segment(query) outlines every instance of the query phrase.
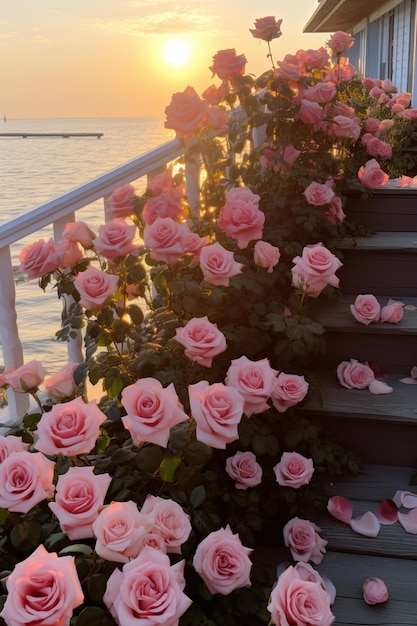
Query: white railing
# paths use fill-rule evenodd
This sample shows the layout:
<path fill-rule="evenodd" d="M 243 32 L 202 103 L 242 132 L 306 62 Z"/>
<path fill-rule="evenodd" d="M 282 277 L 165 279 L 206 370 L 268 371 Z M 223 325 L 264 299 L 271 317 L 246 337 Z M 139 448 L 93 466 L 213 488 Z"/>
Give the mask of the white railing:
<path fill-rule="evenodd" d="M 74 221 L 76 211 L 87 206 L 96 200 L 103 199 L 103 216 L 105 220 L 104 198 L 118 187 L 145 177 L 149 180 L 162 171 L 166 166 L 184 153 L 184 147 L 178 140 L 174 139 L 127 163 L 99 177 L 0 226 L 0 339 L 2 348 L 4 368 L 16 368 L 24 364 L 24 352 L 18 329 L 18 318 L 16 310 L 16 293 L 11 251 L 10 246 L 52 224 L 55 238 L 60 238 L 67 222 Z M 26 394 L 18 393 L 8 390 L 8 419 L 13 420 L 25 413 L 29 407 L 29 398 Z M 186 165 L 187 183 L 187 193 L 191 206 L 198 202 L 199 176 L 199 166 L 191 163 Z M 82 353 L 79 343 L 69 344 L 69 361 L 82 361 Z"/>

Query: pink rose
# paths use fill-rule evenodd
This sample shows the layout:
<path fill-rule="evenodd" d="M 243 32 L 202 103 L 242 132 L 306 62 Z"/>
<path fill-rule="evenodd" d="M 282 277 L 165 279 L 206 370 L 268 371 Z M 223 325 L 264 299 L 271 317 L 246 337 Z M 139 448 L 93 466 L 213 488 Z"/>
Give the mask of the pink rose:
<path fill-rule="evenodd" d="M 268 16 L 256 19 L 254 23 L 256 29 L 249 29 L 253 37 L 261 39 L 265 41 L 269 42 L 276 38 L 278 38 L 282 35 L 281 28 L 282 19 L 276 20 L 275 16 Z"/>
<path fill-rule="evenodd" d="M 323 289 L 328 285 L 335 287 L 339 287 L 339 278 L 334 274 L 342 265 L 341 261 L 321 243 L 305 246 L 302 252 L 302 257 L 298 256 L 293 259 L 294 266 L 291 270 L 292 274 L 292 283 L 294 287 L 299 289 L 311 297 L 318 297 Z"/>
<path fill-rule="evenodd" d="M 370 137 L 366 143 L 366 150 L 369 155 L 376 157 L 380 157 L 384 159 L 388 159 L 392 157 L 392 149 L 390 145 L 376 137 Z"/>
<path fill-rule="evenodd" d="M 107 219 L 124 218 L 134 214 L 135 193 L 135 189 L 133 185 L 128 183 L 116 189 L 109 195 L 105 196 L 104 201 L 105 210 Z"/>
<path fill-rule="evenodd" d="M 272 390 L 271 397 L 274 407 L 280 412 L 284 412 L 289 408 L 301 402 L 306 397 L 309 388 L 309 384 L 303 376 L 292 374 L 285 374 L 284 372 L 280 372 L 277 377 Z"/>
<path fill-rule="evenodd" d="M 234 388 L 244 397 L 244 413 L 249 417 L 255 413 L 261 413 L 270 408 L 266 401 L 271 397 L 277 371 L 272 368 L 267 358 L 256 361 L 252 361 L 245 356 L 241 356 L 240 358 L 232 360 L 231 364 L 227 372 L 225 381 L 226 385 Z"/>
<path fill-rule="evenodd" d="M 323 46 L 318 49 L 314 49 L 302 50 L 297 51 L 296 55 L 299 63 L 305 66 L 306 70 L 319 69 L 323 69 L 327 63 L 329 59 L 329 55 L 327 51 Z"/>
<path fill-rule="evenodd" d="M 139 248 L 138 244 L 133 242 L 136 234 L 136 226 L 133 224 L 129 225 L 123 218 L 116 218 L 109 222 L 98 227 L 98 236 L 94 241 L 94 246 L 98 254 L 106 258 L 111 260 L 121 256 L 126 256 Z"/>
<path fill-rule="evenodd" d="M 359 138 L 361 130 L 360 122 L 360 118 L 355 116 L 356 117 L 349 116 L 337 115 L 333 118 L 333 122 L 330 126 L 331 132 L 335 137 L 340 138 L 347 138 L 356 140 Z"/>
<path fill-rule="evenodd" d="M 275 72 L 275 77 L 290 81 L 291 82 L 298 82 L 302 75 L 302 70 L 300 66 L 295 63 L 287 62 L 284 60 L 277 63 L 278 67 Z"/>
<path fill-rule="evenodd" d="M 194 568 L 206 584 L 211 594 L 221 593 L 226 596 L 236 589 L 250 586 L 250 573 L 252 564 L 249 555 L 254 551 L 242 545 L 238 534 L 233 534 L 229 525 L 211 533 L 201 541 L 196 550 L 193 561 Z"/>
<path fill-rule="evenodd" d="M 184 218 L 184 213 L 182 207 L 182 189 L 168 189 L 163 192 L 147 200 L 142 211 L 141 216 L 146 225 L 152 225 L 158 217 L 169 217 L 178 222 Z"/>
<path fill-rule="evenodd" d="M 393 126 L 395 122 L 394 121 L 393 119 L 385 119 L 380 121 L 379 128 L 379 132 L 383 135 L 389 131 Z"/>
<path fill-rule="evenodd" d="M 78 363 L 69 363 L 64 366 L 57 372 L 44 380 L 43 386 L 47 394 L 56 402 L 60 402 L 69 398 L 71 398 L 78 393 L 79 389 L 78 385 L 75 382 L 73 374 L 78 366 Z"/>
<path fill-rule="evenodd" d="M 326 211 L 326 216 L 331 224 L 335 225 L 340 224 L 345 220 L 346 216 L 343 210 L 342 206 L 342 202 L 339 196 L 335 196 L 330 203 L 330 207 L 328 211 Z"/>
<path fill-rule="evenodd" d="M 175 222 L 171 217 L 157 217 L 153 223 L 145 228 L 144 233 L 144 242 L 146 247 L 150 248 L 150 255 L 152 259 L 169 264 L 175 263 L 185 252 L 186 245 L 191 232 L 186 223 L 181 223 Z"/>
<path fill-rule="evenodd" d="M 92 451 L 98 438 L 101 424 L 106 418 L 104 414 L 98 407 L 95 401 L 85 403 L 80 396 L 70 401 L 54 405 L 50 411 L 43 414 L 37 425 L 35 448 L 47 455 L 56 455 L 71 456 L 87 454 Z"/>
<path fill-rule="evenodd" d="M 260 484 L 262 480 L 262 468 L 256 459 L 256 457 L 252 452 L 248 451 L 241 452 L 239 451 L 232 457 L 228 457 L 226 460 L 226 471 L 233 480 L 235 480 L 235 488 L 242 490 L 246 490 L 251 487 L 254 487 Z"/>
<path fill-rule="evenodd" d="M 246 248 L 251 240 L 262 238 L 262 231 L 265 219 L 265 214 L 259 209 L 258 205 L 260 197 L 255 194 L 249 189 L 245 187 L 235 188 L 226 193 L 226 204 L 221 208 L 217 223 L 228 235 L 237 241 L 239 249 Z"/>
<path fill-rule="evenodd" d="M 59 475 L 56 487 L 55 501 L 48 503 L 50 508 L 58 519 L 62 531 L 73 541 L 94 537 L 92 525 L 103 506 L 105 496 L 112 479 L 108 473 L 95 475 L 93 466 L 85 467 L 70 467 L 66 473 Z"/>
<path fill-rule="evenodd" d="M 174 339 L 185 347 L 185 356 L 205 367 L 211 367 L 213 358 L 227 349 L 226 340 L 222 332 L 218 329 L 217 325 L 210 322 L 207 316 L 199 318 L 194 318 L 187 322 L 185 326 L 177 329 Z"/>
<path fill-rule="evenodd" d="M 92 242 L 95 236 L 95 235 L 85 222 L 81 221 L 77 221 L 75 222 L 68 222 L 65 227 L 63 237 L 67 238 L 73 242 L 80 243 L 84 248 L 88 249 L 92 247 Z"/>
<path fill-rule="evenodd" d="M 173 94 L 171 102 L 165 109 L 166 120 L 164 126 L 167 128 L 175 130 L 177 137 L 190 137 L 207 123 L 208 116 L 208 103 L 200 98 L 194 88 L 188 85 L 184 92 L 178 92 Z"/>
<path fill-rule="evenodd" d="M 380 120 L 377 118 L 369 117 L 365 120 L 364 124 L 364 128 L 366 133 L 375 133 L 379 130 Z"/>
<path fill-rule="evenodd" d="M 214 85 L 210 85 L 202 94 L 202 98 L 206 100 L 211 105 L 219 105 L 226 95 L 227 91 L 227 85 L 223 82 L 218 88 Z"/>
<path fill-rule="evenodd" d="M 21 250 L 19 256 L 20 264 L 19 271 L 28 273 L 28 280 L 39 278 L 48 273 L 54 272 L 59 266 L 59 259 L 53 238 L 50 238 L 47 242 L 41 239 L 30 244 Z"/>
<path fill-rule="evenodd" d="M 389 596 L 388 590 L 383 580 L 379 578 L 375 577 L 370 577 L 364 582 L 362 589 L 363 598 L 366 603 L 370 605 L 373 605 L 386 602 Z"/>
<path fill-rule="evenodd" d="M 191 233 L 186 243 L 184 250 L 184 254 L 192 254 L 195 260 L 199 260 L 202 249 L 209 244 L 210 238 L 208 235 L 201 237 L 196 233 Z"/>
<path fill-rule="evenodd" d="M 333 82 L 336 84 L 339 84 L 343 82 L 350 82 L 356 73 L 356 67 L 349 63 L 345 57 L 341 57 L 339 62 L 335 64 L 325 76 L 325 80 Z"/>
<path fill-rule="evenodd" d="M 231 81 L 244 74 L 246 63 L 247 61 L 244 55 L 237 55 L 235 49 L 225 49 L 217 52 L 213 57 L 213 65 L 209 68 L 212 72 L 213 76 L 216 75 L 222 80 L 231 80 Z"/>
<path fill-rule="evenodd" d="M 227 130 L 227 126 L 229 118 L 228 112 L 222 108 L 218 106 L 208 106 L 208 115 L 207 126 L 211 129 L 220 131 L 218 130 L 222 129 Z"/>
<path fill-rule="evenodd" d="M 389 302 L 383 307 L 381 309 L 380 321 L 388 323 L 399 323 L 403 317 L 404 313 L 404 305 L 401 301 L 389 300 Z"/>
<path fill-rule="evenodd" d="M 355 40 L 351 35 L 342 31 L 338 31 L 334 33 L 326 43 L 333 52 L 335 54 L 340 54 L 342 53 L 354 45 Z"/>
<path fill-rule="evenodd" d="M 277 481 L 279 485 L 297 489 L 304 485 L 307 485 L 310 481 L 314 472 L 314 466 L 311 458 L 308 459 L 302 455 L 296 452 L 284 452 L 278 464 L 273 468 Z"/>
<path fill-rule="evenodd" d="M 33 453 L 25 451 L 11 453 L 0 465 L 0 507 L 7 509 L 12 512 L 26 513 L 43 500 L 53 497 L 55 488 L 53 484 L 53 480 L 55 463 L 39 453 Z"/>
<path fill-rule="evenodd" d="M 222 285 L 227 287 L 231 278 L 242 272 L 243 264 L 239 263 L 234 260 L 234 256 L 232 252 L 224 248 L 220 243 L 216 243 L 206 246 L 201 250 L 200 257 L 200 265 L 203 275 L 205 281 L 213 285 Z"/>
<path fill-rule="evenodd" d="M 321 530 L 311 521 L 294 517 L 284 526 L 283 530 L 284 544 L 290 549 L 292 557 L 294 561 L 311 562 L 317 565 L 321 563 L 323 559 L 327 542 L 320 535 Z"/>
<path fill-rule="evenodd" d="M 362 184 L 366 188 L 373 189 L 377 189 L 384 186 L 388 182 L 389 178 L 388 174 L 383 171 L 380 166 L 376 159 L 371 159 L 366 162 L 365 166 L 361 166 L 358 171 L 358 176 Z"/>
<path fill-rule="evenodd" d="M 164 540 L 167 552 L 172 553 L 181 554 L 181 546 L 186 542 L 190 535 L 192 529 L 190 521 L 190 515 L 186 514 L 180 505 L 173 500 L 159 497 L 148 494 L 141 509 L 141 514 L 146 515 L 152 526 L 152 532 L 160 535 Z"/>
<path fill-rule="evenodd" d="M 84 597 L 75 566 L 75 558 L 71 556 L 58 557 L 56 553 L 48 553 L 41 544 L 29 557 L 17 564 L 12 572 L 6 579 L 7 594 L 6 601 L 0 615 L 9 626 L 35 625 L 36 624 L 60 626 L 69 626 L 73 611 L 77 607 L 82 604 Z"/>
<path fill-rule="evenodd" d="M 320 184 L 314 181 L 305 189 L 303 193 L 309 205 L 322 206 L 326 204 L 330 204 L 335 196 L 334 190 L 327 184 Z"/>
<path fill-rule="evenodd" d="M 244 399 L 236 389 L 228 387 L 221 383 L 210 384 L 203 380 L 189 386 L 189 393 L 191 414 L 196 423 L 196 439 L 201 442 L 214 448 L 225 449 L 227 444 L 239 439 L 238 429 L 243 413 Z"/>
<path fill-rule="evenodd" d="M 25 392 L 37 389 L 44 379 L 45 375 L 45 370 L 41 363 L 37 360 L 33 360 L 15 369 L 5 373 L 5 381 L 14 391 Z"/>
<path fill-rule="evenodd" d="M 330 609 L 330 597 L 320 581 L 306 580 L 301 576 L 296 567 L 290 566 L 279 577 L 277 583 L 273 589 L 270 598 L 270 602 L 267 608 L 271 615 L 274 624 L 282 626 L 329 626 L 334 622 L 335 618 Z"/>
<path fill-rule="evenodd" d="M 116 562 L 125 563 L 138 556 L 140 550 L 142 539 L 152 526 L 146 515 L 140 513 L 135 502 L 131 500 L 124 502 L 112 502 L 103 508 L 92 524 L 92 529 L 96 539 L 95 550 L 98 555 L 107 560 Z"/>
<path fill-rule="evenodd" d="M 322 124 L 324 116 L 324 111 L 320 104 L 307 100 L 302 99 L 300 108 L 299 112 L 295 116 L 295 118 L 300 120 L 306 124 L 312 125 L 315 131 L 319 130 Z"/>
<path fill-rule="evenodd" d="M 75 266 L 82 257 L 83 255 L 82 251 L 78 243 L 72 240 L 64 234 L 64 235 L 59 241 L 56 246 L 56 251 L 58 255 L 59 261 L 59 266 L 62 268 L 70 268 Z"/>
<path fill-rule="evenodd" d="M 111 298 L 115 291 L 119 280 L 118 276 L 109 274 L 90 265 L 84 272 L 80 272 L 74 280 L 74 285 L 80 296 L 79 304 L 88 309 L 97 309 L 104 305 Z"/>
<path fill-rule="evenodd" d="M 178 399 L 173 383 L 164 388 L 158 380 L 153 378 L 143 378 L 124 388 L 121 395 L 121 402 L 127 414 L 122 420 L 125 427 L 130 433 L 134 444 L 139 447 L 144 442 L 153 443 L 166 448 L 170 434 L 170 429 L 177 424 L 189 419 Z"/>
<path fill-rule="evenodd" d="M 115 569 L 108 581 L 103 600 L 116 622 L 121 626 L 140 624 L 148 626 L 176 626 L 180 618 L 193 602 L 183 592 L 185 586 L 184 569 L 185 561 L 182 560 L 172 565 L 168 556 L 150 547 L 145 547 L 141 552 L 138 557 L 123 566 L 123 570 Z"/>
<path fill-rule="evenodd" d="M 0 464 L 13 453 L 18 452 L 27 451 L 29 447 L 29 444 L 23 442 L 21 437 L 10 435 L 5 436 L 0 434 Z"/>
<path fill-rule="evenodd" d="M 373 370 L 367 365 L 359 362 L 355 359 L 351 359 L 350 361 L 344 361 L 339 364 L 337 368 L 337 376 L 339 381 L 342 386 L 348 389 L 364 389 L 368 387 L 375 378 Z"/>
<path fill-rule="evenodd" d="M 373 322 L 378 322 L 380 319 L 381 306 L 375 296 L 371 294 L 365 294 L 363 295 L 358 295 L 355 300 L 354 304 L 350 304 L 350 310 L 354 318 L 359 322 L 363 324 L 368 325 Z"/>
<path fill-rule="evenodd" d="M 303 99 L 324 104 L 331 102 L 335 98 L 336 94 L 336 88 L 334 84 L 327 82 L 318 82 L 315 86 L 307 88 L 303 93 L 302 96 Z"/>
<path fill-rule="evenodd" d="M 259 160 L 262 167 L 270 168 L 276 171 L 288 172 L 290 167 L 294 164 L 301 152 L 302 151 L 296 149 L 292 144 L 287 144 L 278 151 L 266 148 L 264 150 Z"/>
<path fill-rule="evenodd" d="M 257 266 L 267 269 L 268 273 L 272 272 L 274 267 L 278 264 L 280 257 L 280 251 L 278 247 L 274 246 L 267 242 L 259 240 L 256 243 L 254 247 L 254 261 Z"/>
<path fill-rule="evenodd" d="M 147 546 L 159 551 L 167 555 L 167 547 L 164 539 L 161 535 L 156 532 L 150 531 L 144 535 L 141 540 L 140 544 L 139 553 Z"/>

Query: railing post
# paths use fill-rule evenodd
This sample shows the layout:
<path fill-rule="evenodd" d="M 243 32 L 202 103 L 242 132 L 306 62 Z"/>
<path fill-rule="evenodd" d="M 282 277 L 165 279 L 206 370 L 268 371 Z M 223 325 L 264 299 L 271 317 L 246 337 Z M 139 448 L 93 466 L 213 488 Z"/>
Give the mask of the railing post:
<path fill-rule="evenodd" d="M 16 307 L 16 292 L 10 248 L 11 247 L 7 246 L 0 249 L 0 336 L 2 347 L 3 357 L 5 368 L 17 368 L 23 365 L 24 361 L 22 344 L 18 334 Z M 23 416 L 29 408 L 29 398 L 27 393 L 16 393 L 9 388 L 7 392 L 8 404 L 8 423 L 16 422 L 18 418 Z"/>
<path fill-rule="evenodd" d="M 199 155 L 191 158 L 187 158 L 185 162 L 186 194 L 191 211 L 191 213 L 197 217 L 200 206 L 200 180 L 201 160 Z"/>

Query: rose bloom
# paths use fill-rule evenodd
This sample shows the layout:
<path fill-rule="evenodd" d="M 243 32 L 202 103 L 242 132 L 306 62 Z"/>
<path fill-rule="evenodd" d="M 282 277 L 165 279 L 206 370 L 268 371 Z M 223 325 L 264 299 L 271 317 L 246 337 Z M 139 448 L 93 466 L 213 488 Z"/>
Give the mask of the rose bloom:
<path fill-rule="evenodd" d="M 205 367 L 211 367 L 213 358 L 227 349 L 226 340 L 222 332 L 218 329 L 217 325 L 210 322 L 207 316 L 200 318 L 194 318 L 187 322 L 185 326 L 177 329 L 174 339 L 185 347 L 185 356 Z"/>
<path fill-rule="evenodd" d="M 208 107 L 207 102 L 201 100 L 194 88 L 188 85 L 184 92 L 178 92 L 173 94 L 171 102 L 165 109 L 166 120 L 164 126 L 167 128 L 175 130 L 177 137 L 190 137 L 207 123 L 208 115 Z"/>
<path fill-rule="evenodd" d="M 248 451 L 241 452 L 239 451 L 232 457 L 228 457 L 226 460 L 226 471 L 231 478 L 235 481 L 235 488 L 242 490 L 246 490 L 251 487 L 254 487 L 260 484 L 262 480 L 262 468 L 256 459 L 256 457 L 252 452 Z"/>
<path fill-rule="evenodd" d="M 345 57 L 341 57 L 339 63 L 334 64 L 330 70 L 325 77 L 325 80 L 333 82 L 336 84 L 339 84 L 343 82 L 348 82 L 352 80 L 356 73 L 356 67 L 349 63 Z"/>
<path fill-rule="evenodd" d="M 214 130 L 218 130 L 222 129 L 227 130 L 227 126 L 229 118 L 229 113 L 222 108 L 218 106 L 208 106 L 208 117 L 207 126 Z"/>
<path fill-rule="evenodd" d="M 222 285 L 227 287 L 231 278 L 242 272 L 243 264 L 239 263 L 234 260 L 234 256 L 232 252 L 224 248 L 219 242 L 204 247 L 201 251 L 199 260 L 204 280 L 210 284 L 215 285 Z"/>
<path fill-rule="evenodd" d="M 389 596 L 387 587 L 382 579 L 375 577 L 369 577 L 365 582 L 362 588 L 362 592 L 364 601 L 369 605 L 373 605 L 386 602 Z"/>
<path fill-rule="evenodd" d="M 58 255 L 59 261 L 59 266 L 62 268 L 69 268 L 74 267 L 83 256 L 82 250 L 77 242 L 73 241 L 67 236 L 66 237 L 65 233 L 56 245 L 56 250 Z"/>
<path fill-rule="evenodd" d="M 259 161 L 262 167 L 270 168 L 277 172 L 279 171 L 288 172 L 290 167 L 294 164 L 296 160 L 301 153 L 301 151 L 294 148 L 293 144 L 288 144 L 283 148 L 278 151 L 266 148 L 264 149 L 263 153 L 260 157 Z"/>
<path fill-rule="evenodd" d="M 79 388 L 74 379 L 73 375 L 78 365 L 77 363 L 69 363 L 64 366 L 57 372 L 44 380 L 43 386 L 47 394 L 56 402 L 60 402 L 69 398 L 71 398 L 78 393 Z"/>
<path fill-rule="evenodd" d="M 308 393 L 309 383 L 305 380 L 304 376 L 302 376 L 280 372 L 275 380 L 271 396 L 274 407 L 280 412 L 284 412 L 289 408 L 296 405 L 304 399 Z"/>
<path fill-rule="evenodd" d="M 39 453 L 34 453 L 24 450 L 24 451 L 11 453 L 0 465 L 0 507 L 7 509 L 12 512 L 26 513 L 43 500 L 53 497 L 54 491 L 53 479 L 55 463 Z"/>
<path fill-rule="evenodd" d="M 294 517 L 284 526 L 283 531 L 284 542 L 286 546 L 290 548 L 291 554 L 294 561 L 311 562 L 317 565 L 321 563 L 323 559 L 327 542 L 318 534 L 321 532 L 317 525 L 310 521 Z"/>
<path fill-rule="evenodd" d="M 336 88 L 334 84 L 326 82 L 318 82 L 314 87 L 310 87 L 305 90 L 302 95 L 303 99 L 324 104 L 330 102 L 336 95 Z"/>
<path fill-rule="evenodd" d="M 181 554 L 181 545 L 185 543 L 189 537 L 192 529 L 190 521 L 190 515 L 186 514 L 180 505 L 173 500 L 159 497 L 148 494 L 141 509 L 141 513 L 146 516 L 152 525 L 152 532 L 160 535 L 164 540 L 167 552 L 172 553 Z"/>
<path fill-rule="evenodd" d="M 338 31 L 334 33 L 326 43 L 333 52 L 335 54 L 340 54 L 342 53 L 354 45 L 355 40 L 351 35 L 342 31 Z"/>
<path fill-rule="evenodd" d="M 103 508 L 92 524 L 93 533 L 96 538 L 95 551 L 98 555 L 107 560 L 116 562 L 125 563 L 138 556 L 140 550 L 142 538 L 151 530 L 152 524 L 147 517 L 139 511 L 135 502 L 130 500 L 125 502 L 112 502 Z"/>
<path fill-rule="evenodd" d="M 45 375 L 45 370 L 41 363 L 37 360 L 33 360 L 11 371 L 5 373 L 5 381 L 14 391 L 25 392 L 37 389 L 44 379 Z"/>
<path fill-rule="evenodd" d="M 381 308 L 380 321 L 388 323 L 399 323 L 403 317 L 404 313 L 404 304 L 398 301 L 390 300 L 387 304 Z"/>
<path fill-rule="evenodd" d="M 313 69 L 320 69 L 324 68 L 327 63 L 329 59 L 329 55 L 327 51 L 323 46 L 318 49 L 314 49 L 302 50 L 297 51 L 296 55 L 299 63 L 303 65 L 309 71 Z"/>
<path fill-rule="evenodd" d="M 380 157 L 384 159 L 388 159 L 392 157 L 392 149 L 390 145 L 376 137 L 371 137 L 366 143 L 366 150 L 369 155 L 376 157 Z"/>
<path fill-rule="evenodd" d="M 68 457 L 83 454 L 88 454 L 94 447 L 99 434 L 100 426 L 106 417 L 93 400 L 86 404 L 80 396 L 70 401 L 54 405 L 50 411 L 43 414 L 37 425 L 35 448 L 46 455 L 60 455 Z"/>
<path fill-rule="evenodd" d="M 275 77 L 282 78 L 291 82 L 298 82 L 302 75 L 302 70 L 299 65 L 295 63 L 291 63 L 283 61 L 280 61 L 277 63 L 278 67 L 275 71 Z"/>
<path fill-rule="evenodd" d="M 216 75 L 222 80 L 231 80 L 231 81 L 244 74 L 245 68 L 247 61 L 244 55 L 237 55 L 235 49 L 225 49 L 217 52 L 213 57 L 213 65 L 209 68 L 212 72 L 213 76 Z"/>
<path fill-rule="evenodd" d="M 92 242 L 95 236 L 95 235 L 85 222 L 81 221 L 77 221 L 75 222 L 68 222 L 65 227 L 63 237 L 67 238 L 73 242 L 80 243 L 83 247 L 87 249 L 92 247 Z"/>
<path fill-rule="evenodd" d="M 296 489 L 308 484 L 310 481 L 314 472 L 314 466 L 311 458 L 307 458 L 296 452 L 284 452 L 278 464 L 273 468 L 278 484 Z"/>
<path fill-rule="evenodd" d="M 322 122 L 323 124 L 324 113 L 323 109 L 319 103 L 306 100 L 302 99 L 300 109 L 296 115 L 295 113 L 295 118 L 300 120 L 306 124 L 312 125 L 314 130 L 317 131 L 321 128 Z"/>
<path fill-rule="evenodd" d="M 136 232 L 136 226 L 133 224 L 129 225 L 123 218 L 116 218 L 111 221 L 98 227 L 98 236 L 94 241 L 94 246 L 98 254 L 110 260 L 114 259 L 121 256 L 126 256 L 139 248 L 139 246 L 133 242 Z"/>
<path fill-rule="evenodd" d="M 359 138 L 361 130 L 360 121 L 359 117 L 346 116 L 340 115 L 336 115 L 333 119 L 333 123 L 329 125 L 332 135 L 338 138 L 347 138 L 356 140 Z"/>
<path fill-rule="evenodd" d="M 335 196 L 330 203 L 330 207 L 328 211 L 326 211 L 326 216 L 330 223 L 334 225 L 341 224 L 345 220 L 346 216 L 343 210 L 342 206 L 342 202 L 339 196 Z"/>
<path fill-rule="evenodd" d="M 246 248 L 251 240 L 262 238 L 262 231 L 265 219 L 265 214 L 259 209 L 258 205 L 260 197 L 247 188 L 242 187 L 240 188 L 235 188 L 226 193 L 226 204 L 221 208 L 217 223 L 229 236 L 236 240 L 239 248 Z"/>
<path fill-rule="evenodd" d="M 186 223 L 180 224 L 169 217 L 157 217 L 153 223 L 144 229 L 144 243 L 146 247 L 150 248 L 150 255 L 152 259 L 169 264 L 175 263 L 185 252 L 186 245 L 191 232 Z"/>
<path fill-rule="evenodd" d="M 167 448 L 171 428 L 177 424 L 190 419 L 184 411 L 175 390 L 174 384 L 170 383 L 165 389 L 157 379 L 149 378 L 138 379 L 135 383 L 124 388 L 121 395 L 121 402 L 127 413 L 122 419 L 123 424 L 130 433 L 134 444 L 139 447 L 144 442 L 152 443 Z"/>
<path fill-rule="evenodd" d="M 193 602 L 183 593 L 185 586 L 184 569 L 185 561 L 182 560 L 172 566 L 167 555 L 147 546 L 141 552 L 138 557 L 123 566 L 122 572 L 116 568 L 108 580 L 103 600 L 118 625 L 123 626 L 138 624 L 149 626 L 177 626 L 180 618 L 187 610 Z"/>
<path fill-rule="evenodd" d="M 294 266 L 291 270 L 292 274 L 292 283 L 294 287 L 298 288 L 311 297 L 318 297 L 323 289 L 328 285 L 338 288 L 339 282 L 339 278 L 334 274 L 342 265 L 341 261 L 321 243 L 305 246 L 302 252 L 302 257 L 298 256 L 293 259 Z"/>
<path fill-rule="evenodd" d="M 256 29 L 249 29 L 253 37 L 261 39 L 265 41 L 269 42 L 276 38 L 278 38 L 282 35 L 281 28 L 282 19 L 276 20 L 275 16 L 268 16 L 256 19 L 254 23 Z"/>
<path fill-rule="evenodd" d="M 373 189 L 377 189 L 384 186 L 388 182 L 389 178 L 388 174 L 383 171 L 380 166 L 376 159 L 369 159 L 365 164 L 365 166 L 361 166 L 358 171 L 358 177 L 365 188 Z"/>
<path fill-rule="evenodd" d="M 62 531 L 73 541 L 94 537 L 92 525 L 103 506 L 105 496 L 112 479 L 108 473 L 95 475 L 93 466 L 81 467 L 69 467 L 65 474 L 59 475 L 56 487 L 55 501 L 47 503 L 58 519 Z"/>
<path fill-rule="evenodd" d="M 305 580 L 295 567 L 289 566 L 279 577 L 277 583 L 271 593 L 270 602 L 267 608 L 271 615 L 273 623 L 280 626 L 329 626 L 334 622 L 335 618 L 330 609 L 330 597 L 320 581 Z"/>
<path fill-rule="evenodd" d="M 132 215 L 134 211 L 135 193 L 135 189 L 133 185 L 128 183 L 116 189 L 109 195 L 105 196 L 104 201 L 105 211 L 107 219 L 124 218 Z"/>
<path fill-rule="evenodd" d="M 214 85 L 210 85 L 202 94 L 202 98 L 206 100 L 211 105 L 218 105 L 223 100 L 227 93 L 226 84 L 222 83 L 218 88 Z"/>
<path fill-rule="evenodd" d="M 77 607 L 82 604 L 84 597 L 75 566 L 75 558 L 71 556 L 58 557 L 56 553 L 48 553 L 41 544 L 29 557 L 17 564 L 12 572 L 6 579 L 6 587 L 8 592 L 3 609 L 0 614 L 8 626 L 36 625 L 51 626 L 69 626 L 73 611 Z"/>
<path fill-rule="evenodd" d="M 192 232 L 186 242 L 184 249 L 184 254 L 192 254 L 195 260 L 199 261 L 201 251 L 204 247 L 208 245 L 210 241 L 210 237 L 208 235 L 201 237 L 196 233 Z"/>
<path fill-rule="evenodd" d="M 364 389 L 368 387 L 375 378 L 373 370 L 367 365 L 359 362 L 355 359 L 351 359 L 350 361 L 344 361 L 339 364 L 337 368 L 337 376 L 339 381 L 342 386 L 348 389 Z"/>
<path fill-rule="evenodd" d="M 54 272 L 59 266 L 59 259 L 53 238 L 50 238 L 47 242 L 43 239 L 34 242 L 23 248 L 19 255 L 20 264 L 19 271 L 23 272 L 27 272 L 28 280 L 39 278 L 48 273 Z"/>
<path fill-rule="evenodd" d="M 322 206 L 326 204 L 330 204 L 334 197 L 335 193 L 331 187 L 327 184 L 320 184 L 314 181 L 305 189 L 303 193 L 309 205 Z"/>
<path fill-rule="evenodd" d="M 280 251 L 278 247 L 274 246 L 267 242 L 258 240 L 254 247 L 254 261 L 257 266 L 267 269 L 268 273 L 272 272 L 274 267 L 278 264 L 280 257 Z"/>
<path fill-rule="evenodd" d="M 210 386 L 207 381 L 203 380 L 189 386 L 190 411 L 196 423 L 196 439 L 201 442 L 214 448 L 225 449 L 227 444 L 239 439 L 238 429 L 243 413 L 244 399 L 238 391 L 221 383 L 215 383 Z"/>
<path fill-rule="evenodd" d="M 276 377 L 277 371 L 272 368 L 268 359 L 266 358 L 256 361 L 252 361 L 245 356 L 232 360 L 227 372 L 225 381 L 226 385 L 234 388 L 244 397 L 244 412 L 248 418 L 255 413 L 261 413 L 270 408 L 267 402 L 272 393 Z"/>
<path fill-rule="evenodd" d="M 21 437 L 13 435 L 0 435 L 0 464 L 13 453 L 18 452 L 27 451 L 29 447 L 29 444 L 23 442 Z"/>
<path fill-rule="evenodd" d="M 359 322 L 363 324 L 368 325 L 373 322 L 378 322 L 380 318 L 381 307 L 375 296 L 371 294 L 361 294 L 356 297 L 354 304 L 350 304 L 350 310 L 354 318 Z"/>
<path fill-rule="evenodd" d="M 251 586 L 250 573 L 252 564 L 249 555 L 254 551 L 242 545 L 238 534 L 234 534 L 228 524 L 226 527 L 210 533 L 197 547 L 193 561 L 193 567 L 205 582 L 211 594 L 221 593 L 226 596 L 236 589 Z"/>
<path fill-rule="evenodd" d="M 88 309 L 97 309 L 104 305 L 111 298 L 115 291 L 118 283 L 119 277 L 115 275 L 109 274 L 90 265 L 84 272 L 80 272 L 74 280 L 74 285 L 80 296 L 79 304 Z"/>
<path fill-rule="evenodd" d="M 142 211 L 141 217 L 147 226 L 153 224 L 158 217 L 170 217 L 175 221 L 179 221 L 185 217 L 182 208 L 182 189 L 168 189 L 163 192 L 147 200 Z"/>

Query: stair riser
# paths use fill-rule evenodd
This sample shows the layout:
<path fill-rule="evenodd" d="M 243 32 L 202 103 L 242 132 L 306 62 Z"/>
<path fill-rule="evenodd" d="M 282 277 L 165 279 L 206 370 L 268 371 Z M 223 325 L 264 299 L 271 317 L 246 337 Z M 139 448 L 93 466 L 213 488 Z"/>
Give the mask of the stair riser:
<path fill-rule="evenodd" d="M 388 193 L 379 192 L 365 200 L 358 194 L 349 195 L 345 210 L 348 220 L 353 221 L 375 231 L 394 231 L 413 232 L 417 231 L 417 193 L 412 194 L 402 193 L 399 195 L 395 195 Z"/>
<path fill-rule="evenodd" d="M 343 293 L 348 294 L 364 294 L 371 293 L 389 297 L 397 297 L 406 296 L 413 297 L 417 296 L 417 255 L 411 252 L 393 253 L 389 251 L 349 250 L 344 250 L 343 266 L 337 273 L 340 279 L 340 286 Z"/>

